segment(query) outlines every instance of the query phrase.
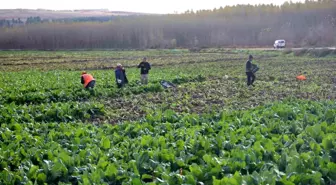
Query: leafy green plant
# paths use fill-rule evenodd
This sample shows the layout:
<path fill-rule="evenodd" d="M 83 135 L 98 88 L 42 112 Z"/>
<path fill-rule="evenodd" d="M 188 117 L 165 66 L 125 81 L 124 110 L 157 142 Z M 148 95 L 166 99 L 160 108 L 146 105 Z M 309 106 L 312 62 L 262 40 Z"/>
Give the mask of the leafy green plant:
<path fill-rule="evenodd" d="M 326 110 L 335 109 L 335 102 L 285 101 L 259 107 L 255 109 L 243 111 L 224 111 L 220 119 L 216 114 L 205 117 L 189 114 L 178 114 L 171 110 L 149 117 L 141 123 L 137 122 L 115 126 L 109 125 L 96 125 L 77 123 L 49 123 L 19 124 L 14 122 L 2 124 L 0 129 L 1 137 L 0 162 L 2 171 L 0 178 L 1 184 L 24 183 L 61 183 L 90 184 L 94 183 L 107 184 L 134 183 L 134 184 L 151 183 L 181 184 L 185 183 L 194 184 L 202 183 L 207 184 L 275 184 L 279 183 L 292 184 L 330 184 L 335 183 L 335 149 L 336 142 L 335 123 L 327 123 L 324 114 Z M 312 115 L 316 116 L 317 123 L 310 125 L 299 124 L 307 117 Z M 296 114 L 290 119 L 286 116 L 276 116 L 279 111 L 291 111 L 296 110 Z M 270 122 L 278 123 L 280 132 L 274 132 Z M 295 124 L 303 131 L 297 132 L 291 128 Z M 313 111 L 311 107 L 319 107 Z"/>

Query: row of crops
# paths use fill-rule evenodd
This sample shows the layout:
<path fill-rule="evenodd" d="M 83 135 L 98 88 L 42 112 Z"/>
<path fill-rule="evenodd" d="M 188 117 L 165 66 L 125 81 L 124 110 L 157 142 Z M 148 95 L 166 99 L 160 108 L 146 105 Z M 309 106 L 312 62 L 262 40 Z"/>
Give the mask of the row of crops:
<path fill-rule="evenodd" d="M 185 50 L 150 50 L 142 51 L 39 52 L 41 51 L 0 52 L 0 169 L 0 184 L 180 184 L 336 184 L 336 142 L 335 138 L 336 116 L 336 63 L 333 57 L 319 58 L 297 57 L 293 55 L 276 52 L 251 51 L 255 57 L 256 62 L 261 68 L 257 75 L 256 87 L 246 88 L 244 69 L 247 55 L 250 51 L 228 51 L 223 50 L 200 53 L 190 53 Z M 135 67 L 143 56 L 148 56 L 153 67 L 150 73 L 148 86 L 139 84 L 139 70 Z M 116 89 L 113 67 L 120 62 L 125 65 L 128 78 L 130 82 L 125 88 Z M 80 72 L 87 69 L 97 80 L 95 90 L 84 90 L 80 82 Z M 160 84 L 160 80 L 167 80 L 177 85 L 176 89 L 163 89 Z M 304 82 L 295 81 L 295 76 L 300 72 L 304 72 L 308 80 Z"/>
<path fill-rule="evenodd" d="M 336 182 L 336 126 L 335 122 L 336 108 L 335 102 L 329 101 L 321 103 L 309 101 L 285 101 L 246 111 L 230 111 L 204 117 L 191 114 L 178 114 L 172 111 L 158 112 L 147 116 L 146 120 L 117 126 L 105 125 L 96 126 L 91 124 L 53 122 L 47 123 L 29 123 L 25 124 L 13 123 L 1 125 L 1 145 L 0 153 L 1 167 L 0 183 L 5 184 L 55 184 L 62 182 L 61 184 L 141 184 L 145 183 L 154 184 L 255 184 L 330 184 Z"/>

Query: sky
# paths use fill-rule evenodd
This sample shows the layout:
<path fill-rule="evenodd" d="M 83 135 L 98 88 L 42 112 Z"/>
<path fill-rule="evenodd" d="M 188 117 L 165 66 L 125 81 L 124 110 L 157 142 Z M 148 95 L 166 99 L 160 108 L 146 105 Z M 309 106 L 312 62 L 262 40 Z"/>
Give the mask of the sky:
<path fill-rule="evenodd" d="M 271 4 L 269 3 L 278 4 L 282 4 L 287 0 L 56 0 L 8 0 L 10 1 L 5 0 L 1 4 L 0 9 L 14 9 L 18 8 L 27 9 L 40 9 L 63 10 L 86 9 L 108 9 L 112 11 L 129 11 L 133 12 L 154 13 L 181 13 L 187 10 L 191 10 L 209 9 L 218 8 L 221 6 L 240 4 Z M 302 1 L 304 0 L 292 0 L 292 2 Z"/>

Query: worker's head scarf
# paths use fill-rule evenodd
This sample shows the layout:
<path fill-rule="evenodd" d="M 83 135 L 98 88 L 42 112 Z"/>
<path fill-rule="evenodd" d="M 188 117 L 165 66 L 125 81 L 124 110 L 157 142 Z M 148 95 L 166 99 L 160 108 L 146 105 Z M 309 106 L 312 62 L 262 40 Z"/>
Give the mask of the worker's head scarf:
<path fill-rule="evenodd" d="M 116 68 L 121 69 L 122 67 L 123 66 L 119 63 L 118 63 Z"/>
<path fill-rule="evenodd" d="M 252 55 L 249 55 L 249 58 L 250 60 L 254 58 L 253 57 Z"/>
<path fill-rule="evenodd" d="M 83 72 L 80 74 L 84 75 L 82 74 L 87 74 L 87 72 L 86 71 L 82 71 Z"/>

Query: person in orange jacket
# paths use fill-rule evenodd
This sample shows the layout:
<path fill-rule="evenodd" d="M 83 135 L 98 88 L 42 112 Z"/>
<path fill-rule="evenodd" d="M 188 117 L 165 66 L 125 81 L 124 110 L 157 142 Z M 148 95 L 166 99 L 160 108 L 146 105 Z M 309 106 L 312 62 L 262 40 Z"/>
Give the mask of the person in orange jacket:
<path fill-rule="evenodd" d="M 301 73 L 297 76 L 296 77 L 297 80 L 304 81 L 306 80 L 306 76 L 304 75 L 300 72 Z"/>
<path fill-rule="evenodd" d="M 94 88 L 95 84 L 95 80 L 91 74 L 87 74 L 87 72 L 83 71 L 85 72 L 82 72 L 81 79 L 81 83 L 85 86 L 83 87 L 87 89 L 90 88 Z"/>

